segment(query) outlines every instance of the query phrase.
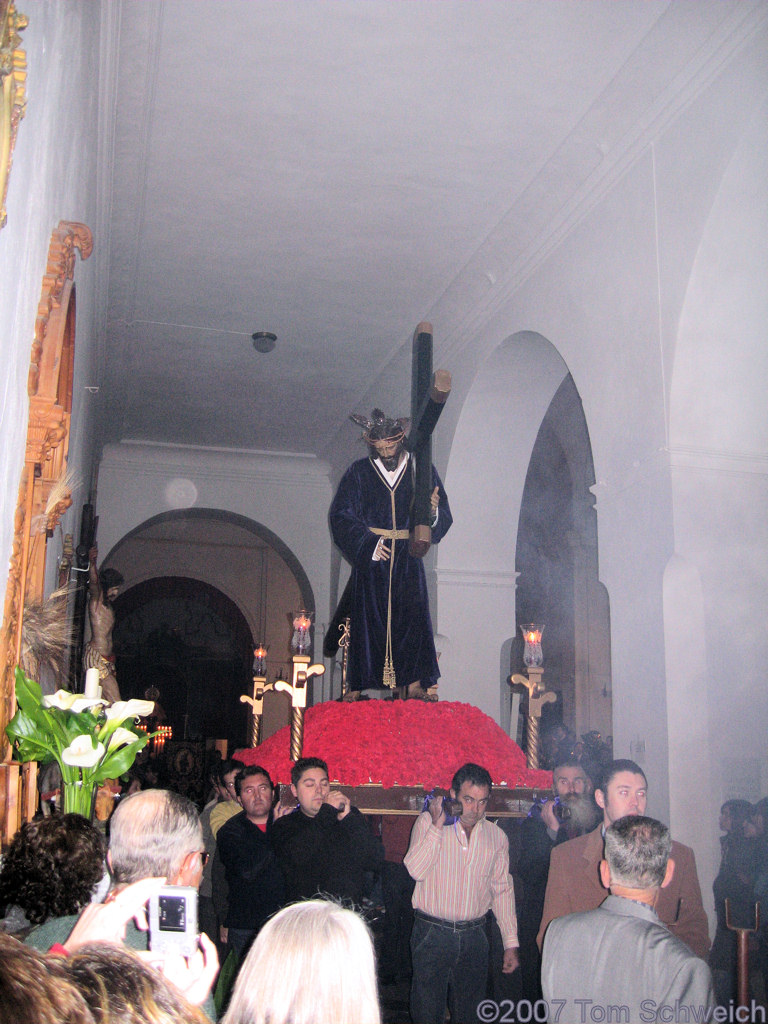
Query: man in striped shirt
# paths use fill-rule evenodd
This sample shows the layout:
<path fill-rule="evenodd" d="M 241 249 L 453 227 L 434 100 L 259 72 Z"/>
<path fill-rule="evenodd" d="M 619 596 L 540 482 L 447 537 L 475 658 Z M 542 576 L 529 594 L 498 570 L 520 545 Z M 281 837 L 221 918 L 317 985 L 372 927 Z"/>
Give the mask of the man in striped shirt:
<path fill-rule="evenodd" d="M 477 1021 L 477 1006 L 485 998 L 488 967 L 488 945 L 485 928 L 486 913 L 492 909 L 499 926 L 504 946 L 503 972 L 512 973 L 518 966 L 518 944 L 513 884 L 509 872 L 508 840 L 502 831 L 484 817 L 493 782 L 487 769 L 469 762 L 456 771 L 450 791 L 459 818 L 447 817 L 442 798 L 434 797 L 415 823 L 404 864 L 416 882 L 413 900 L 415 919 L 411 942 L 413 965 L 411 993 L 411 1019 L 419 1024 L 443 1024 L 447 999 L 453 1024 L 470 1024 Z"/>

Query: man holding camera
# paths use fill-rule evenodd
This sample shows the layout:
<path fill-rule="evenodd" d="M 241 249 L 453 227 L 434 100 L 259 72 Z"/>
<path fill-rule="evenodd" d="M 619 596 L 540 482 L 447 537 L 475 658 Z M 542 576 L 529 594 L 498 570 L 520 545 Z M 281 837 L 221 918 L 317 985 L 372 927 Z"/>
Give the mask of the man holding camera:
<path fill-rule="evenodd" d="M 272 835 L 273 847 L 284 876 L 287 903 L 326 894 L 360 904 L 364 895 L 365 873 L 378 871 L 384 858 L 381 844 L 373 834 L 365 818 L 344 793 L 330 788 L 327 763 L 320 758 L 306 757 L 296 761 L 291 772 L 291 789 L 299 804 L 291 813 L 283 814 L 276 823 Z"/>
<path fill-rule="evenodd" d="M 502 971 L 509 974 L 518 967 L 517 928 L 513 885 L 509 872 L 509 844 L 502 830 L 484 817 L 493 784 L 488 770 L 470 762 L 456 771 L 450 791 L 452 806 L 446 807 L 442 797 L 432 798 L 428 809 L 417 818 L 404 864 L 416 882 L 413 899 L 415 920 L 411 943 L 413 962 L 411 997 L 411 1018 L 421 1024 L 443 1024 L 447 999 L 453 1023 L 464 1024 L 477 1020 L 477 1006 L 485 998 L 489 950 L 485 924 L 488 910 L 492 909 L 500 928 L 504 950 Z M 446 816 L 449 810 L 456 813 L 456 818 Z"/>
<path fill-rule="evenodd" d="M 552 796 L 534 804 L 527 817 L 520 826 L 517 871 L 522 883 L 522 897 L 518 910 L 518 924 L 520 947 L 522 997 L 532 1003 L 541 997 L 539 974 L 540 958 L 536 939 L 542 915 L 551 854 L 554 847 L 594 828 L 598 819 L 598 810 L 592 797 L 592 782 L 580 763 L 574 760 L 567 760 L 553 768 Z"/>
<path fill-rule="evenodd" d="M 150 789 L 122 798 L 110 820 L 110 835 L 107 861 L 113 884 L 105 899 L 105 903 L 117 902 L 127 888 L 143 880 L 164 881 L 167 887 L 187 887 L 179 892 L 178 900 L 194 900 L 195 907 L 184 906 L 182 917 L 185 924 L 197 921 L 196 898 L 207 856 L 203 846 L 203 833 L 197 808 L 188 798 L 168 790 Z M 25 941 L 28 946 L 45 951 L 66 943 L 78 920 L 78 915 L 50 919 L 32 930 Z M 190 966 L 194 960 L 202 961 L 212 983 L 218 964 L 217 950 L 206 934 L 198 936 L 199 950 L 185 962 Z M 148 933 L 130 920 L 125 928 L 124 943 L 137 950 L 148 950 Z M 205 1011 L 215 1020 L 213 1002 L 209 995 L 204 1004 Z M 187 942 L 189 927 L 177 931 L 181 941 Z M 168 939 L 170 932 L 163 929 L 163 938 Z M 162 961 L 167 954 L 159 953 L 157 958 Z"/>

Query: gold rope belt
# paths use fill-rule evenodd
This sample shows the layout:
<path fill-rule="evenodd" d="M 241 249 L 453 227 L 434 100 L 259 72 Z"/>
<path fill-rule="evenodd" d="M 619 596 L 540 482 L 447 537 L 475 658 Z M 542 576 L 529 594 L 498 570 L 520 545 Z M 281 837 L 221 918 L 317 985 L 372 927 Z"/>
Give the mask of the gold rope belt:
<path fill-rule="evenodd" d="M 396 685 L 396 679 L 392 653 L 392 586 L 394 562 L 394 551 L 392 551 L 389 560 L 389 580 L 387 610 L 387 628 L 385 656 L 382 681 L 385 687 L 394 689 Z M 367 527 L 373 534 L 393 541 L 409 539 L 411 533 L 407 530 L 389 529 Z M 395 489 L 390 492 L 392 523 L 396 526 L 395 495 Z"/>

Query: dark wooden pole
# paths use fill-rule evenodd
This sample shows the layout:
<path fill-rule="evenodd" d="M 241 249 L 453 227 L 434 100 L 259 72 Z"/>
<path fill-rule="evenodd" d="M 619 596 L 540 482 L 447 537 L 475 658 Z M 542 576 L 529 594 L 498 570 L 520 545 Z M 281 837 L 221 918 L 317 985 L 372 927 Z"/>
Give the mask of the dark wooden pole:
<path fill-rule="evenodd" d="M 451 386 L 450 373 L 440 370 L 433 376 L 432 368 L 433 346 L 432 324 L 423 321 L 416 328 L 413 339 L 412 362 L 411 428 L 406 447 L 411 452 L 414 464 L 414 492 L 412 512 L 412 525 L 409 547 L 410 553 L 416 557 L 423 557 L 431 545 L 431 531 L 432 509 L 430 501 L 432 490 L 432 433 L 450 392 Z"/>

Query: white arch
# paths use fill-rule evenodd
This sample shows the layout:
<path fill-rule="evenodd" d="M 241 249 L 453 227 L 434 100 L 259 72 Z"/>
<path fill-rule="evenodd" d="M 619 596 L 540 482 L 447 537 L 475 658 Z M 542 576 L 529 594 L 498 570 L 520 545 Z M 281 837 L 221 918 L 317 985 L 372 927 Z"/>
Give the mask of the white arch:
<path fill-rule="evenodd" d="M 543 416 L 568 370 L 556 349 L 541 335 L 524 330 L 509 337 L 490 354 L 481 367 L 467 395 L 454 434 L 445 482 L 454 518 L 454 526 L 440 545 L 437 571 L 439 632 L 450 640 L 441 659 L 441 699 L 468 699 L 494 718 L 500 718 L 499 691 L 506 671 L 501 661 L 501 649 L 515 631 L 515 550 L 519 511 L 528 462 Z M 459 665 L 474 665 L 472 678 L 460 677 Z"/>

